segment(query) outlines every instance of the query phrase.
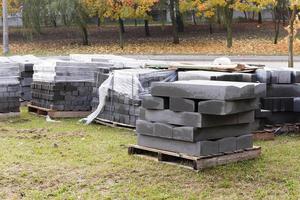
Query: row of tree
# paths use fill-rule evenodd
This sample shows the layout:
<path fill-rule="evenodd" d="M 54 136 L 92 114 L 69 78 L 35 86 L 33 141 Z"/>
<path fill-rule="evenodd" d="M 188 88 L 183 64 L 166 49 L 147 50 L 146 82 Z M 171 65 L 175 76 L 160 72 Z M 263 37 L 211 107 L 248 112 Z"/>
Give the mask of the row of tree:
<path fill-rule="evenodd" d="M 279 33 L 279 29 L 281 22 L 285 23 L 285 21 L 289 21 L 288 33 L 289 31 L 289 45 L 291 52 L 293 47 L 293 42 L 295 35 L 294 24 L 297 19 L 300 4 L 300 0 L 8 0 L 8 8 L 10 13 L 22 12 L 24 26 L 35 32 L 40 33 L 43 26 L 48 25 L 57 26 L 59 23 L 65 25 L 77 25 L 82 32 L 83 44 L 88 44 L 88 20 L 92 17 L 98 17 L 99 24 L 105 19 L 109 19 L 117 21 L 119 25 L 120 41 L 120 45 L 123 49 L 124 44 L 123 35 L 125 31 L 124 24 L 124 20 L 133 19 L 140 19 L 144 20 L 145 26 L 145 32 L 146 36 L 150 36 L 149 23 L 151 19 L 151 12 L 153 9 L 161 11 L 160 13 L 169 12 L 172 23 L 173 31 L 173 43 L 179 44 L 179 33 L 184 31 L 183 15 L 186 13 L 191 13 L 194 19 L 197 17 L 205 18 L 210 24 L 215 23 L 221 23 L 226 27 L 227 35 L 227 48 L 232 47 L 232 33 L 233 15 L 234 11 L 249 12 L 258 13 L 258 22 L 262 22 L 261 11 L 265 9 L 272 10 L 274 18 L 275 36 L 274 43 L 277 43 Z"/>

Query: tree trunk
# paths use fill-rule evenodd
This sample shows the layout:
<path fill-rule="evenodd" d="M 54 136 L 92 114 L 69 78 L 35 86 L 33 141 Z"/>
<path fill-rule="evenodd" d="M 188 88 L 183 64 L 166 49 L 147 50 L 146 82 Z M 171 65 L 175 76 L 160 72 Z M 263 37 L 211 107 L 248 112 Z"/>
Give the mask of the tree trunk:
<path fill-rule="evenodd" d="M 56 19 L 52 19 L 51 21 L 54 28 L 57 28 L 57 24 Z"/>
<path fill-rule="evenodd" d="M 197 25 L 196 16 L 195 12 L 196 11 L 192 10 L 192 20 L 194 25 Z"/>
<path fill-rule="evenodd" d="M 149 21 L 148 20 L 144 20 L 145 28 L 145 35 L 146 37 L 150 37 L 149 23 Z"/>
<path fill-rule="evenodd" d="M 124 34 L 124 26 L 123 22 L 122 24 L 123 20 L 119 19 L 119 42 L 121 49 L 124 49 L 124 36 L 123 38 Z"/>
<path fill-rule="evenodd" d="M 99 28 L 101 24 L 101 20 L 100 17 L 97 17 L 97 25 Z"/>
<path fill-rule="evenodd" d="M 232 47 L 232 29 L 233 13 L 233 8 L 230 8 L 230 4 L 227 4 L 225 7 L 224 13 L 225 15 L 225 21 L 227 32 L 227 47 L 230 48 Z"/>
<path fill-rule="evenodd" d="M 83 36 L 83 45 L 88 45 L 89 44 L 88 35 L 87 27 L 83 25 L 80 25 L 81 27 L 82 32 Z"/>
<path fill-rule="evenodd" d="M 221 12 L 220 7 L 217 7 L 217 12 L 216 10 L 217 14 L 217 22 L 220 26 L 221 24 Z"/>
<path fill-rule="evenodd" d="M 134 19 L 135 27 L 137 27 L 137 19 Z"/>
<path fill-rule="evenodd" d="M 213 34 L 213 26 L 211 20 L 209 23 L 209 30 L 210 34 Z"/>
<path fill-rule="evenodd" d="M 174 1 L 176 0 L 170 0 L 170 8 L 169 6 L 171 18 L 172 23 L 173 35 L 173 43 L 175 44 L 179 44 L 179 39 L 178 28 L 178 24 L 176 22 L 176 18 L 174 8 L 176 7 L 174 7 L 175 2 Z"/>
<path fill-rule="evenodd" d="M 182 13 L 180 12 L 179 5 L 179 0 L 175 0 L 175 4 L 176 16 L 176 21 L 178 29 L 178 32 L 184 32 L 184 25 Z"/>
<path fill-rule="evenodd" d="M 280 19 L 278 11 L 278 8 L 275 7 L 274 10 L 274 23 L 275 31 L 274 44 L 277 44 L 278 43 L 278 39 L 280 28 Z"/>
<path fill-rule="evenodd" d="M 119 25 L 121 29 L 122 33 L 125 33 L 124 21 L 120 18 L 119 19 Z"/>
<path fill-rule="evenodd" d="M 280 10 L 282 9 L 276 6 L 273 11 L 274 15 L 274 25 L 275 29 L 274 29 L 275 31 L 274 44 L 277 44 L 278 43 L 278 39 L 280 28 L 281 12 Z"/>
<path fill-rule="evenodd" d="M 248 19 L 246 11 L 242 12 L 244 13 L 245 20 L 247 20 Z"/>
<path fill-rule="evenodd" d="M 9 53 L 9 40 L 8 27 L 7 10 L 7 2 L 8 1 L 4 0 L 2 2 L 2 6 L 3 12 L 2 10 L 3 16 L 3 54 L 6 55 Z"/>
<path fill-rule="evenodd" d="M 258 24 L 262 24 L 262 13 L 260 12 L 258 12 Z"/>
<path fill-rule="evenodd" d="M 160 11 L 160 16 L 161 26 L 163 30 L 165 26 L 165 18 L 164 11 L 162 8 Z"/>
<path fill-rule="evenodd" d="M 294 22 L 296 18 L 297 11 L 297 7 L 295 4 L 292 9 L 292 12 L 289 23 L 289 27 L 288 44 L 288 66 L 289 68 L 293 68 L 294 67 L 293 56 L 293 52 L 294 54 L 293 50 L 294 36 Z"/>
<path fill-rule="evenodd" d="M 275 31 L 274 44 L 277 44 L 278 43 L 278 39 L 280 27 L 280 20 L 276 20 L 275 23 Z"/>

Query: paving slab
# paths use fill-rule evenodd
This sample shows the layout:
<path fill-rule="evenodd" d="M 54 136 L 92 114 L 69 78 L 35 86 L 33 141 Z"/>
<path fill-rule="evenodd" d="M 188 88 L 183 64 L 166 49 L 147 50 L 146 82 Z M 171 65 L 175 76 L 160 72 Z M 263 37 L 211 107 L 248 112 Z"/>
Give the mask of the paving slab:
<path fill-rule="evenodd" d="M 218 139 L 219 147 L 219 153 L 228 153 L 233 152 L 237 150 L 237 138 L 235 137 L 226 137 L 228 138 L 223 138 L 219 140 Z"/>
<path fill-rule="evenodd" d="M 237 137 L 237 150 L 239 150 L 251 148 L 253 147 L 253 135 L 251 134 L 247 135 L 245 135 Z"/>
<path fill-rule="evenodd" d="M 152 96 L 176 97 L 181 98 L 211 100 L 211 99 L 218 100 L 230 100 L 247 99 L 256 98 L 255 92 L 255 88 L 254 84 L 248 83 L 233 82 L 219 81 L 213 81 L 193 80 L 190 81 L 179 81 L 170 83 L 168 82 L 157 82 L 152 84 L 151 92 Z"/>
<path fill-rule="evenodd" d="M 139 133 L 143 133 L 145 135 L 153 135 L 153 131 L 154 125 L 153 123 L 142 120 L 137 120 L 136 123 L 136 131 Z"/>
<path fill-rule="evenodd" d="M 250 123 L 254 122 L 254 111 L 247 112 L 230 115 L 225 116 L 211 115 L 206 115 L 194 112 L 176 112 L 169 110 L 148 110 L 141 108 L 141 113 L 140 118 L 147 121 L 154 122 L 158 122 L 177 125 L 196 127 L 202 128 L 203 127 L 212 127 L 226 125 L 242 124 L 246 123 Z"/>
<path fill-rule="evenodd" d="M 153 134 L 154 136 L 159 137 L 172 139 L 173 137 L 173 127 L 175 127 L 169 124 L 161 123 L 154 123 Z"/>
<path fill-rule="evenodd" d="M 204 156 L 213 155 L 218 153 L 218 142 L 208 141 L 203 141 L 195 143 L 180 141 L 169 139 L 155 137 L 143 135 L 138 134 L 138 145 L 163 150 L 179 153 L 182 153 L 193 156 Z"/>
<path fill-rule="evenodd" d="M 254 110 L 259 108 L 259 102 L 255 99 L 249 99 L 245 100 L 227 101 L 216 100 L 200 101 L 198 104 L 198 112 L 203 114 L 218 115 L 227 115 L 239 113 Z"/>
<path fill-rule="evenodd" d="M 176 140 L 186 141 L 190 142 L 194 142 L 206 140 L 213 140 L 220 139 L 226 137 L 233 137 L 250 134 L 251 130 L 249 129 L 251 128 L 250 124 L 242 124 L 238 125 L 230 125 L 217 127 L 205 128 L 184 127 L 177 127 L 173 128 L 173 139 Z"/>
<path fill-rule="evenodd" d="M 170 100 L 169 104 L 170 106 L 170 110 L 174 111 L 185 112 L 196 112 L 197 110 L 197 101 L 195 100 L 181 98 L 177 98 L 172 97 Z"/>
<path fill-rule="evenodd" d="M 300 97 L 300 84 L 272 84 L 267 86 L 267 97 Z"/>
<path fill-rule="evenodd" d="M 142 97 L 142 107 L 146 108 L 147 109 L 152 109 L 159 110 L 168 109 L 168 98 L 159 97 L 155 97 L 150 95 L 147 95 Z"/>

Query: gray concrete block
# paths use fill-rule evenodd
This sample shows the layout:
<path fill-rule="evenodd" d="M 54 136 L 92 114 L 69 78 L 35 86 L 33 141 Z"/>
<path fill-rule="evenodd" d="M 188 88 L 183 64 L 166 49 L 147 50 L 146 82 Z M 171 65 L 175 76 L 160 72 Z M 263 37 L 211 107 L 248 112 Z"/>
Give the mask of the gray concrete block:
<path fill-rule="evenodd" d="M 292 82 L 292 71 L 288 70 L 275 70 L 271 72 L 272 79 L 273 81 L 273 76 L 276 80 L 273 82 L 272 80 L 272 83 L 287 84 L 293 83 Z"/>
<path fill-rule="evenodd" d="M 222 153 L 233 152 L 237 150 L 237 138 L 235 137 L 226 137 L 228 138 L 223 138 L 219 140 L 218 139 L 219 149 L 219 153 Z"/>
<path fill-rule="evenodd" d="M 226 137 L 236 137 L 238 136 L 250 134 L 251 130 L 249 129 L 251 128 L 250 124 L 241 124 L 239 125 L 231 125 L 215 127 L 205 128 L 183 127 L 174 127 L 173 130 L 173 138 L 174 140 L 178 140 L 190 142 L 194 142 L 208 140 L 213 140 L 220 139 Z"/>
<path fill-rule="evenodd" d="M 167 138 L 171 139 L 173 136 L 173 128 L 174 126 L 168 124 L 160 123 L 154 123 L 153 131 L 153 135 L 157 137 Z"/>
<path fill-rule="evenodd" d="M 292 74 L 292 83 L 300 83 L 300 70 L 298 69 L 293 69 Z"/>
<path fill-rule="evenodd" d="M 249 99 L 247 100 L 225 101 L 217 100 L 200 101 L 198 104 L 198 112 L 203 114 L 218 115 L 226 115 L 239 113 L 254 110 L 258 108 L 259 107 L 258 103 L 256 99 Z"/>
<path fill-rule="evenodd" d="M 264 119 L 255 119 L 255 122 L 254 122 L 250 124 L 250 128 L 251 132 L 261 130 L 263 130 L 266 124 L 266 120 Z"/>
<path fill-rule="evenodd" d="M 193 156 L 205 156 L 215 154 L 219 153 L 218 152 L 218 143 L 216 142 L 203 141 L 195 143 L 180 141 L 169 139 L 154 137 L 138 134 L 138 145 L 157 149 L 169 151 L 179 153 L 185 154 Z"/>
<path fill-rule="evenodd" d="M 212 99 L 219 100 L 230 100 L 247 99 L 256 98 L 255 91 L 255 87 L 253 83 L 228 82 L 220 81 L 210 81 L 194 80 L 189 81 L 179 81 L 170 83 L 168 82 L 157 82 L 152 84 L 151 93 L 154 96 L 177 97 L 182 98 L 210 100 Z"/>
<path fill-rule="evenodd" d="M 153 123 L 142 120 L 137 120 L 136 123 L 136 131 L 141 134 L 146 135 L 153 135 L 153 130 L 154 126 Z"/>
<path fill-rule="evenodd" d="M 251 134 L 247 135 L 245 135 L 238 137 L 237 138 L 236 145 L 237 145 L 236 149 L 237 147 L 237 150 L 239 150 L 251 148 L 253 147 L 253 135 Z"/>
<path fill-rule="evenodd" d="M 195 100 L 180 98 L 172 98 L 174 97 L 170 98 L 170 104 L 169 102 L 170 108 L 170 110 L 174 111 L 185 112 L 195 112 L 197 109 L 197 105 Z"/>
<path fill-rule="evenodd" d="M 257 81 L 259 81 L 261 83 L 265 83 L 270 84 L 271 82 L 271 72 L 264 69 L 257 69 L 255 73 L 257 77 Z"/>
<path fill-rule="evenodd" d="M 266 121 L 267 124 L 275 124 L 292 123 L 298 123 L 300 120 L 300 113 L 294 112 L 273 112 L 272 115 L 267 118 Z"/>
<path fill-rule="evenodd" d="M 300 84 L 272 84 L 267 86 L 267 97 L 300 97 Z"/>
<path fill-rule="evenodd" d="M 182 72 L 178 72 L 178 79 L 179 81 L 184 80 L 210 80 L 227 81 L 246 82 L 256 82 L 256 76 L 252 74 L 240 73 L 234 73 L 220 72 L 200 71 L 180 71 Z"/>
<path fill-rule="evenodd" d="M 146 108 L 147 109 L 154 109 L 159 110 L 168 109 L 168 100 L 167 98 L 159 97 L 154 97 L 150 95 L 146 95 L 148 96 L 143 96 L 142 101 L 142 107 Z"/>
<path fill-rule="evenodd" d="M 258 109 L 256 110 L 255 111 L 255 118 L 258 119 L 262 119 L 270 117 L 271 114 L 272 116 L 272 112 L 270 110 Z"/>
<path fill-rule="evenodd" d="M 292 97 L 269 97 L 267 98 L 263 98 L 262 101 L 262 109 L 269 110 L 273 112 L 293 112 L 294 110 L 294 98 Z"/>
<path fill-rule="evenodd" d="M 199 113 L 193 112 L 176 112 L 169 110 L 147 110 L 141 108 L 142 112 L 140 118 L 147 121 L 156 122 L 166 123 L 176 125 L 196 127 L 202 128 L 203 127 L 212 127 L 226 125 L 241 124 L 248 123 L 252 123 L 254 120 L 254 111 L 247 112 L 230 115 L 225 116 L 209 115 L 204 115 Z"/>
<path fill-rule="evenodd" d="M 296 97 L 298 98 L 294 98 L 294 110 L 292 111 L 296 112 L 300 112 L 300 97 Z"/>
<path fill-rule="evenodd" d="M 253 83 L 253 84 L 255 88 L 254 91 L 255 89 L 255 94 L 256 98 L 262 98 L 267 96 L 267 85 L 264 83 Z"/>

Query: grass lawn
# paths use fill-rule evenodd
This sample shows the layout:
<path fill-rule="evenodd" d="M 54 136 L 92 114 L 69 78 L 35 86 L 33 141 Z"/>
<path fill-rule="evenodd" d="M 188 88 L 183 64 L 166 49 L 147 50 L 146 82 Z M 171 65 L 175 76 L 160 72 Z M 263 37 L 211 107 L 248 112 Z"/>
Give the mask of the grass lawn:
<path fill-rule="evenodd" d="M 200 172 L 196 172 L 179 167 L 164 164 L 128 155 L 126 145 L 137 142 L 133 132 L 96 125 L 85 126 L 77 124 L 77 120 L 65 120 L 60 123 L 46 123 L 45 118 L 29 115 L 23 108 L 22 117 L 0 121 L 0 199 L 300 199 L 300 136 L 282 136 L 273 141 L 255 143 L 263 147 L 263 154 L 259 159 L 218 167 Z"/>
<path fill-rule="evenodd" d="M 125 26 L 126 31 L 124 35 L 125 45 L 125 49 L 120 49 L 119 42 L 118 26 L 104 25 L 99 27 L 93 26 L 89 26 L 89 34 L 90 46 L 85 46 L 81 45 L 81 32 L 75 27 L 43 28 L 41 35 L 35 35 L 30 40 L 23 29 L 10 28 L 10 34 L 11 54 L 57 55 L 67 55 L 71 53 L 77 53 L 132 54 L 184 54 L 239 55 L 287 55 L 288 51 L 288 47 L 286 39 L 287 31 L 284 30 L 284 26 L 280 26 L 280 31 L 278 44 L 273 44 L 274 36 L 274 24 L 270 22 L 265 22 L 259 25 L 255 22 L 241 22 L 233 24 L 233 47 L 229 49 L 226 46 L 226 32 L 225 28 L 219 25 L 213 25 L 213 34 L 210 34 L 208 25 L 186 25 L 184 33 L 180 33 L 180 44 L 175 46 L 172 42 L 172 26 L 167 26 L 163 27 L 155 25 L 150 26 L 151 37 L 145 37 L 144 26 Z M 300 47 L 299 42 L 295 42 L 295 47 L 294 51 L 295 55 L 300 55 Z"/>

